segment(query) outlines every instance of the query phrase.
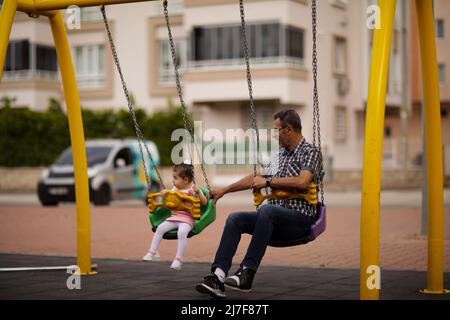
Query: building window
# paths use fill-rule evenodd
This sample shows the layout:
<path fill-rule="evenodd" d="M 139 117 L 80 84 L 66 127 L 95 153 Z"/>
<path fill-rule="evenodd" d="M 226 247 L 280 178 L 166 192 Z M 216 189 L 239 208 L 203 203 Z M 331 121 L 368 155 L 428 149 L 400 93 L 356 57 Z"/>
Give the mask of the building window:
<path fill-rule="evenodd" d="M 384 136 L 387 140 L 388 139 L 392 138 L 392 128 L 390 126 L 386 126 L 384 129 Z"/>
<path fill-rule="evenodd" d="M 15 71 L 30 70 L 30 44 L 29 40 L 21 40 L 19 41 L 10 41 L 8 46 L 4 70 L 7 71 Z"/>
<path fill-rule="evenodd" d="M 287 26 L 283 26 L 278 23 L 265 23 L 263 24 L 251 24 L 246 26 L 246 33 L 249 46 L 249 51 L 250 57 L 254 58 L 253 63 L 272 61 L 275 57 L 278 62 L 280 57 L 287 58 L 293 58 L 298 62 L 303 63 L 304 55 L 304 31 L 298 28 Z M 241 30 L 239 25 L 234 26 L 212 27 L 197 27 L 192 30 L 190 43 L 191 49 L 190 61 L 201 62 L 210 61 L 226 63 L 226 64 L 243 63 L 244 51 L 241 36 Z"/>
<path fill-rule="evenodd" d="M 334 55 L 334 72 L 340 74 L 345 74 L 347 70 L 346 61 L 347 48 L 347 44 L 346 39 L 340 37 L 336 37 L 334 43 L 335 54 Z"/>
<path fill-rule="evenodd" d="M 75 66 L 76 71 L 77 83 L 80 88 L 94 88 L 103 87 L 105 79 L 104 60 L 105 60 L 104 45 L 89 45 L 87 46 L 78 46 L 74 48 Z"/>
<path fill-rule="evenodd" d="M 331 5 L 332 5 L 338 8 L 342 9 L 346 9 L 348 5 L 348 0 L 330 0 Z"/>
<path fill-rule="evenodd" d="M 17 40 L 9 42 L 5 59 L 4 69 L 6 78 L 21 78 L 34 77 L 37 75 L 41 76 L 44 74 L 55 74 L 57 70 L 57 60 L 56 51 L 54 47 L 32 43 L 28 40 Z"/>
<path fill-rule="evenodd" d="M 200 28 L 195 28 L 193 31 L 192 42 L 193 60 L 208 60 L 212 57 L 209 56 L 210 50 L 206 49 L 211 46 L 211 42 L 212 38 L 210 35 L 212 29 Z"/>
<path fill-rule="evenodd" d="M 345 143 L 347 139 L 347 111 L 346 107 L 339 106 L 335 108 L 335 141 L 338 143 Z"/>
<path fill-rule="evenodd" d="M 273 104 L 261 102 L 255 102 L 256 120 L 258 129 L 267 129 L 269 130 L 273 128 L 273 121 L 274 121 L 273 117 L 275 109 Z M 245 104 L 242 108 L 243 125 L 243 129 L 246 130 L 252 127 L 250 111 L 248 104 Z M 270 135 L 270 131 L 267 133 Z"/>
<path fill-rule="evenodd" d="M 37 70 L 53 71 L 57 71 L 57 61 L 56 52 L 54 48 L 47 46 L 40 45 L 36 45 L 36 62 Z"/>
<path fill-rule="evenodd" d="M 300 29 L 292 27 L 286 27 L 285 31 L 286 35 L 285 37 L 286 41 L 286 55 L 290 57 L 293 57 L 303 59 L 304 57 L 304 34 Z"/>
<path fill-rule="evenodd" d="M 444 39 L 445 35 L 444 26 L 444 20 L 442 19 L 437 19 L 436 22 L 436 37 L 439 39 Z"/>
<path fill-rule="evenodd" d="M 439 64 L 438 67 L 439 81 L 441 85 L 444 85 L 446 81 L 445 72 L 446 71 L 445 64 Z"/>
<path fill-rule="evenodd" d="M 173 66 L 172 55 L 170 48 L 169 42 L 166 40 L 159 40 L 159 55 L 160 53 L 159 62 L 159 83 L 172 83 L 175 79 L 175 75 Z M 175 48 L 177 56 L 177 62 L 180 74 L 181 74 L 186 65 L 187 53 L 185 40 L 177 39 L 179 40 L 174 40 Z"/>

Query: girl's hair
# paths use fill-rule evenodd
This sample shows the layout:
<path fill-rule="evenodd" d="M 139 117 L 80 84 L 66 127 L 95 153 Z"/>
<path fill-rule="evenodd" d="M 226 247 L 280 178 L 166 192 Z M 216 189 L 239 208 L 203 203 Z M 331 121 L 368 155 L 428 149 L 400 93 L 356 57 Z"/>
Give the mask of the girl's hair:
<path fill-rule="evenodd" d="M 181 163 L 183 164 L 178 164 L 174 166 L 173 170 L 182 178 L 184 179 L 187 178 L 189 182 L 192 182 L 194 178 L 194 166 L 191 164 L 187 164 Z"/>

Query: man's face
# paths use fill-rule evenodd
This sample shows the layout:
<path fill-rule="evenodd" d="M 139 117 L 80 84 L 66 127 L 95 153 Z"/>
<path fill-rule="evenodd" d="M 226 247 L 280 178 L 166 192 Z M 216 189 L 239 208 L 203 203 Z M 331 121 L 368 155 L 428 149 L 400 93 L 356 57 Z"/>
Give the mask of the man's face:
<path fill-rule="evenodd" d="M 289 139 L 292 129 L 289 125 L 285 127 L 282 127 L 281 122 L 279 118 L 275 119 L 273 124 L 274 128 L 278 133 L 279 144 L 284 147 L 287 147 L 288 145 Z"/>

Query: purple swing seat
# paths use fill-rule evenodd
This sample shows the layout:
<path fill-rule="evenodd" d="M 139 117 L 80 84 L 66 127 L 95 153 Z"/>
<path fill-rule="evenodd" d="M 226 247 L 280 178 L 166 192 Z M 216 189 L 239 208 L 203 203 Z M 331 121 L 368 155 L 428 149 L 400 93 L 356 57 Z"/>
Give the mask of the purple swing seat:
<path fill-rule="evenodd" d="M 305 244 L 314 240 L 321 234 L 325 231 L 326 227 L 326 206 L 321 203 L 317 203 L 317 209 L 316 220 L 313 224 L 310 229 L 310 233 L 309 234 L 298 239 L 288 240 L 279 240 L 273 239 L 269 242 L 269 246 L 276 247 L 287 247 Z"/>

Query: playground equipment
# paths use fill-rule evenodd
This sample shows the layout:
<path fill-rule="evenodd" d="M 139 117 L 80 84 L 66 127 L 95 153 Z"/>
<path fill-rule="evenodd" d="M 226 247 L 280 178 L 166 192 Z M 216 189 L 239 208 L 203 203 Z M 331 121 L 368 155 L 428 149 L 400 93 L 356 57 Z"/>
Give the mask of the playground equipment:
<path fill-rule="evenodd" d="M 187 237 L 191 237 L 200 233 L 216 219 L 216 212 L 212 197 L 205 206 L 200 206 L 200 202 L 199 198 L 183 194 L 177 191 L 168 191 L 166 196 L 160 201 L 156 200 L 162 195 L 159 193 L 148 193 L 148 201 L 149 217 L 154 233 L 158 226 L 169 217 L 172 210 L 186 210 L 195 218 L 194 227 L 189 233 Z M 120 63 L 112 35 L 110 29 L 104 6 L 102 4 L 101 11 L 110 46 L 116 67 L 120 77 L 124 94 L 126 98 L 128 107 L 132 118 L 138 140 L 139 148 L 143 165 L 146 173 L 146 163 L 142 146 L 143 145 L 150 161 L 156 172 L 161 185 L 165 190 L 165 185 L 157 167 L 147 147 L 144 142 L 144 138 L 137 121 L 134 108 L 128 93 L 128 90 L 121 69 Z M 178 93 L 182 109 L 185 130 L 189 133 L 190 140 L 193 141 L 194 147 L 198 153 L 198 148 L 194 138 L 194 128 L 191 120 L 189 117 L 183 98 L 174 43 L 171 31 L 168 10 L 168 2 L 163 0 L 164 10 L 164 14 L 166 21 L 172 55 Z M 163 239 L 177 239 L 177 228 L 176 228 L 165 233 Z M 210 192 L 211 189 L 203 163 L 201 162 L 201 167 L 204 179 L 208 187 L 207 191 L 201 189 L 203 193 Z M 145 176 L 150 190 L 151 182 L 147 173 Z M 190 153 L 191 164 L 193 157 Z"/>
<path fill-rule="evenodd" d="M 210 205 L 201 210 L 199 200 L 191 196 L 184 195 L 176 191 L 169 191 L 162 201 L 157 201 L 161 193 L 148 193 L 150 220 L 153 232 L 167 218 L 172 210 L 187 210 L 196 220 L 194 229 L 189 233 L 189 237 L 199 234 L 205 228 L 215 220 L 215 208 Z M 167 27 L 175 74 L 175 78 L 180 102 L 182 106 L 185 128 L 194 142 L 194 147 L 198 153 L 198 149 L 193 136 L 193 126 L 186 109 L 183 98 L 181 85 L 176 58 L 176 51 L 171 31 L 168 10 L 168 1 L 163 1 L 164 13 Z M 300 198 L 305 199 L 311 204 L 317 205 L 317 184 L 311 183 L 305 194 L 297 192 L 282 190 L 275 190 L 270 194 L 262 195 L 260 189 L 254 189 L 254 203 L 257 207 L 266 199 L 289 199 Z M 127 87 L 122 74 L 120 64 L 113 39 L 110 31 L 104 5 L 101 10 L 113 57 L 122 82 L 123 89 L 134 124 L 136 133 L 139 143 L 144 169 L 146 166 L 142 148 L 140 144 L 143 139 L 141 131 L 137 122 L 134 110 L 129 98 Z M 314 145 L 317 130 L 320 151 L 320 125 L 318 105 L 317 72 L 316 27 L 316 1 L 312 0 L 313 18 L 313 42 L 314 98 Z M 320 184 L 322 192 L 322 202 L 318 206 L 316 223 L 312 227 L 310 235 L 284 244 L 276 239 L 272 242 L 278 246 L 289 246 L 306 243 L 313 240 L 325 230 L 326 209 L 323 203 L 323 185 L 320 178 Z M 257 127 L 252 92 L 252 84 L 249 60 L 249 53 L 245 30 L 245 17 L 243 0 L 240 0 L 240 7 L 242 27 L 241 29 L 246 63 L 250 97 L 250 101 L 253 129 L 257 132 Z M 164 235 L 164 239 L 176 239 L 178 230 L 174 229 Z M 148 150 L 146 150 L 152 165 L 158 174 L 162 186 L 165 186 Z M 209 190 L 211 190 L 203 164 L 201 163 L 202 171 Z M 259 135 L 257 134 L 257 146 L 259 146 Z M 254 167 L 254 173 L 256 177 L 256 161 Z"/>
<path fill-rule="evenodd" d="M 258 207 L 267 199 L 280 199 L 284 200 L 291 199 L 303 199 L 307 201 L 311 204 L 317 205 L 317 187 L 315 183 L 311 183 L 308 187 L 305 193 L 293 192 L 289 192 L 284 190 L 278 189 L 272 189 L 270 194 L 263 195 L 261 192 L 261 189 L 255 189 L 253 193 L 254 197 L 254 206 Z"/>
<path fill-rule="evenodd" d="M 380 194 L 382 147 L 387 83 L 396 5 L 397 0 L 379 0 L 378 4 L 381 17 L 381 25 L 379 29 L 375 29 L 374 36 L 367 105 L 362 186 L 362 197 L 360 239 L 360 299 L 379 299 L 379 289 L 371 289 L 367 284 L 372 274 L 368 271 L 371 267 L 380 265 L 379 252 Z M 439 294 L 449 292 L 443 288 L 444 229 L 442 133 L 441 128 L 438 72 L 434 26 L 433 5 L 432 0 L 415 0 L 418 21 L 424 97 L 427 170 L 429 224 L 428 247 L 428 274 L 427 289 L 422 292 Z"/>
<path fill-rule="evenodd" d="M 0 78 L 2 77 L 9 36 L 16 11 L 26 12 L 30 17 L 45 16 L 49 18 L 56 49 L 66 103 L 74 161 L 77 222 L 77 262 L 82 274 L 94 274 L 91 261 L 89 192 L 83 127 L 77 86 L 66 31 L 60 10 L 75 5 L 82 7 L 124 3 L 129 3 L 155 0 L 5 0 L 2 5 L 0 15 Z M 379 228 L 381 160 L 387 81 L 396 0 L 379 0 L 381 19 L 381 27 L 374 32 L 374 41 L 370 77 L 366 119 L 361 218 L 361 236 L 360 287 L 361 299 L 379 299 L 379 289 L 371 289 L 366 285 L 371 275 L 367 271 L 370 266 L 379 266 Z M 422 292 L 439 294 L 447 292 L 443 287 L 444 228 L 443 201 L 443 171 L 439 89 L 433 14 L 431 0 L 416 0 L 420 42 L 425 109 L 427 170 L 429 226 L 428 245 L 428 278 L 427 289 Z"/>

